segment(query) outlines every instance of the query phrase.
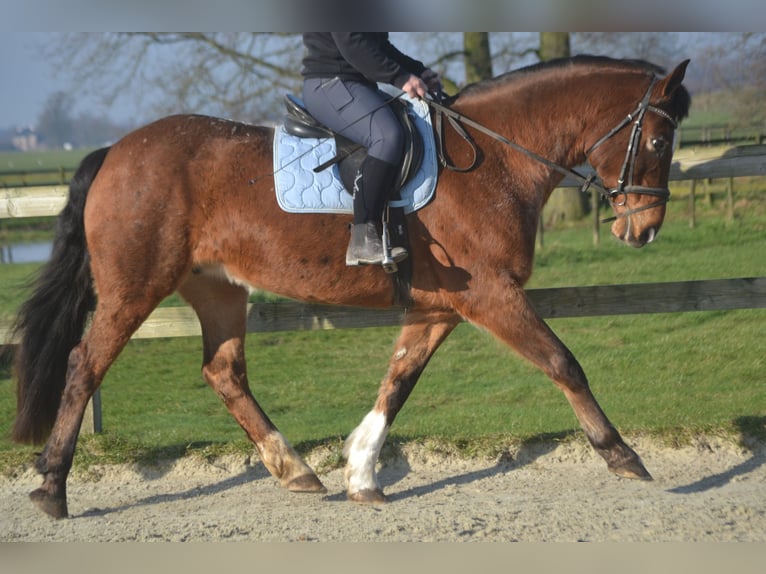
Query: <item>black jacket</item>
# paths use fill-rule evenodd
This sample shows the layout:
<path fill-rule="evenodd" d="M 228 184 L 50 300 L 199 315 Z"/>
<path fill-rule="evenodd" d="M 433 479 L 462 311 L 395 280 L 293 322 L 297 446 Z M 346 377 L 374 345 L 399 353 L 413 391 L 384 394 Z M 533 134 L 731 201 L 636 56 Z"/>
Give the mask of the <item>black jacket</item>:
<path fill-rule="evenodd" d="M 401 88 L 410 74 L 421 75 L 426 68 L 422 62 L 413 59 L 402 53 L 389 42 L 388 33 L 364 33 L 360 32 L 338 33 L 321 32 L 302 34 L 305 48 L 301 72 L 304 77 L 337 77 L 371 83 L 386 83 Z"/>

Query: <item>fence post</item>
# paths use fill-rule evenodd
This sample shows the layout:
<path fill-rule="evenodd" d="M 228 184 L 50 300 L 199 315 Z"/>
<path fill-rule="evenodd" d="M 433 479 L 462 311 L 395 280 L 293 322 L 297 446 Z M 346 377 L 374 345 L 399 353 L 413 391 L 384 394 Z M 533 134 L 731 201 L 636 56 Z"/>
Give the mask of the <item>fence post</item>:
<path fill-rule="evenodd" d="M 591 192 L 591 200 L 593 216 L 593 244 L 596 246 L 600 244 L 600 226 L 599 222 L 600 200 L 600 194 L 595 188 Z"/>
<path fill-rule="evenodd" d="M 727 200 L 727 221 L 734 221 L 734 212 L 733 189 L 733 177 L 728 177 L 726 186 Z"/>
<path fill-rule="evenodd" d="M 689 228 L 695 228 L 696 226 L 695 203 L 696 205 L 696 179 L 691 179 L 690 184 L 689 207 L 690 215 Z"/>
<path fill-rule="evenodd" d="M 539 217 L 538 227 L 537 242 L 538 248 L 544 248 L 544 220 L 542 210 Z"/>
<path fill-rule="evenodd" d="M 100 393 L 100 389 L 97 389 L 88 404 L 82 422 L 80 432 L 87 434 L 95 434 L 103 432 L 101 398 Z"/>

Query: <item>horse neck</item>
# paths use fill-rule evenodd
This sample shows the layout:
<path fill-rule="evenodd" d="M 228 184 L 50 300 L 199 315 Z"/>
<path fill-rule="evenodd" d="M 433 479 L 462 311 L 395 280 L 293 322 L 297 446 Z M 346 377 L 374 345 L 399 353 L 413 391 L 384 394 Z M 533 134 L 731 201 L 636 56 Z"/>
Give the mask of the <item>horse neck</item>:
<path fill-rule="evenodd" d="M 517 144 L 567 168 L 571 168 L 586 161 L 585 150 L 633 110 L 649 80 L 646 73 L 580 69 L 567 69 L 534 74 L 503 83 L 458 101 L 461 113 L 473 118 Z M 559 177 L 553 174 L 553 180 Z"/>

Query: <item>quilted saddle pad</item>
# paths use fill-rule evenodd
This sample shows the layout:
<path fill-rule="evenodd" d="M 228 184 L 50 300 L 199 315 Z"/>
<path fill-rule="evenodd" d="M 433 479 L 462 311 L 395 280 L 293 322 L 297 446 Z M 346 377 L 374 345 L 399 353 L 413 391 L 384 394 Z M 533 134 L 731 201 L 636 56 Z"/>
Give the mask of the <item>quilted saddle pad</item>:
<path fill-rule="evenodd" d="M 300 138 L 287 133 L 281 125 L 275 130 L 273 151 L 275 186 L 278 203 L 283 210 L 293 213 L 353 213 L 353 200 L 340 179 L 336 164 L 316 174 L 312 169 L 335 156 L 335 140 L 331 138 Z M 392 206 L 403 207 L 406 214 L 418 210 L 431 200 L 435 190 L 438 170 L 434 136 L 428 106 L 424 101 L 401 97 L 411 104 L 411 115 L 424 144 L 423 158 L 419 169 L 405 184 L 400 191 L 401 201 L 391 202 Z"/>

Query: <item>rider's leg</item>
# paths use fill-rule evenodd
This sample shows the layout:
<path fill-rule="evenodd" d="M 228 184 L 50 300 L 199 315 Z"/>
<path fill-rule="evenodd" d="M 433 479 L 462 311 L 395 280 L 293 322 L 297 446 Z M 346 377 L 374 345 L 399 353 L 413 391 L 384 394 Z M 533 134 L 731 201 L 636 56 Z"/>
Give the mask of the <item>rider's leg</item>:
<path fill-rule="evenodd" d="M 334 79 L 308 79 L 304 84 L 304 103 L 311 114 L 322 123 L 345 137 L 367 148 L 368 154 L 355 179 L 354 190 L 354 221 L 346 260 L 349 265 L 379 263 L 383 262 L 383 249 L 379 229 L 386 200 L 394 185 L 404 140 L 403 129 L 395 115 L 386 102 L 387 98 L 372 85 L 353 81 Z M 391 254 L 395 260 L 400 260 L 407 256 L 405 249 L 398 248 Z"/>

